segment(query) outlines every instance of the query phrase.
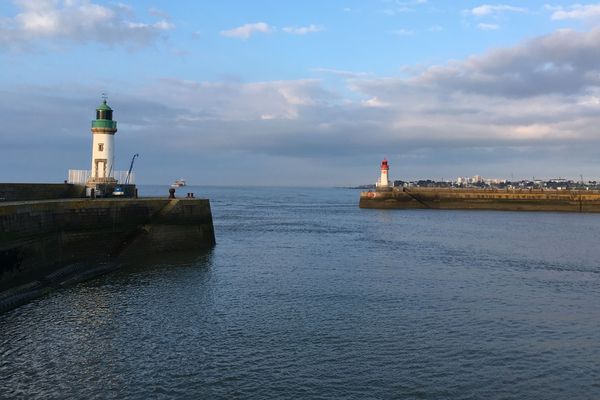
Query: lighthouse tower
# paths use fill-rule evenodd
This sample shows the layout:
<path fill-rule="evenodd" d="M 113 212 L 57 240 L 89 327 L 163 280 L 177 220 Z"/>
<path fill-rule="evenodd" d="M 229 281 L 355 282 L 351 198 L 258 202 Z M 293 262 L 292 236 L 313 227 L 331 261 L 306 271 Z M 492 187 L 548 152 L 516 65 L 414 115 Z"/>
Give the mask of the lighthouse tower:
<path fill-rule="evenodd" d="M 384 159 L 381 163 L 381 173 L 380 178 L 376 184 L 377 189 L 387 189 L 390 187 L 388 178 L 388 174 L 389 168 L 387 159 Z"/>
<path fill-rule="evenodd" d="M 114 137 L 117 130 L 117 122 L 113 120 L 113 110 L 109 107 L 105 98 L 102 103 L 96 110 L 96 119 L 91 122 L 91 130 L 93 138 L 91 173 L 88 182 L 88 186 L 93 186 L 97 184 L 115 184 L 116 182 L 113 176 L 114 150 Z"/>

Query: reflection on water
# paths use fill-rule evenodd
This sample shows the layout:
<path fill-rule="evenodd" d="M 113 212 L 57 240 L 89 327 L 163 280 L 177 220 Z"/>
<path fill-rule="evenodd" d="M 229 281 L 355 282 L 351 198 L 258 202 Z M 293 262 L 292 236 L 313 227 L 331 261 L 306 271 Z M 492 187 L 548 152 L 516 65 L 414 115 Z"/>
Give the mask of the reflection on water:
<path fill-rule="evenodd" d="M 129 258 L 123 270 L 57 292 L 0 316 L 0 397 L 45 398 L 296 398 L 551 399 L 600 397 L 600 373 L 596 364 L 600 357 L 600 278 L 596 240 L 600 233 L 600 215 L 412 210 L 404 211 L 361 210 L 357 208 L 358 192 L 343 189 L 185 188 L 211 198 L 218 245 L 211 251 L 202 254 L 176 253 Z M 162 194 L 165 188 L 145 188 L 147 194 Z"/>

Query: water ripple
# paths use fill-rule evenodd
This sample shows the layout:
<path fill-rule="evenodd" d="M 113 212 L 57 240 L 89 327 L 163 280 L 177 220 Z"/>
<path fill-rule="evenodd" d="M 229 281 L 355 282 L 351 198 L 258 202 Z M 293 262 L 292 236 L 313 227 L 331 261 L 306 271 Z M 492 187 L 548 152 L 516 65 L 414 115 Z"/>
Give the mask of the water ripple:
<path fill-rule="evenodd" d="M 203 398 L 370 399 L 600 399 L 600 307 L 599 253 L 595 241 L 600 235 L 600 216 L 587 215 L 410 210 L 404 211 L 359 210 L 356 206 L 357 192 L 341 189 L 189 188 L 198 196 L 204 192 L 212 201 L 218 245 L 211 252 L 191 257 L 173 254 L 130 261 L 118 272 L 53 293 L 0 317 L 0 398 L 173 399 Z"/>

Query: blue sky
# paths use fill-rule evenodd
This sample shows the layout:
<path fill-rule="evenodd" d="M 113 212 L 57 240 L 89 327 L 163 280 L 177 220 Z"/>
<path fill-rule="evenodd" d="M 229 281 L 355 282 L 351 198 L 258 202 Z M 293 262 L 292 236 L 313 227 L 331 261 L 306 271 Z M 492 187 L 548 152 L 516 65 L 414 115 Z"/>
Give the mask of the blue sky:
<path fill-rule="evenodd" d="M 0 7 L 0 113 L 5 116 L 0 137 L 0 181 L 63 181 L 67 168 L 84 169 L 89 163 L 91 140 L 89 125 L 102 92 L 107 92 L 120 127 L 116 140 L 117 166 L 125 170 L 132 154 L 139 152 L 138 180 L 143 183 L 166 183 L 182 175 L 195 184 L 307 185 L 352 185 L 375 181 L 380 158 L 390 158 L 392 179 L 443 178 L 480 174 L 489 177 L 545 177 L 560 176 L 600 179 L 598 160 L 600 113 L 600 3 L 513 1 L 494 2 L 415 0 L 327 1 L 231 1 L 209 2 L 61 0 L 1 1 Z"/>

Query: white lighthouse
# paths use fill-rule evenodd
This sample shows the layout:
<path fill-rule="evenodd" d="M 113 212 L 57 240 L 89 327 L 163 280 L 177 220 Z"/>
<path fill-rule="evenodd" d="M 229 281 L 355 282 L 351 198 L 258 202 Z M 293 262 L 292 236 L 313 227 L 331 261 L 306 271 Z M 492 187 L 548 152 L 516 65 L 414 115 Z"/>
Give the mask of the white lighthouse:
<path fill-rule="evenodd" d="M 380 177 L 376 184 L 376 188 L 378 189 L 382 189 L 384 190 L 389 188 L 390 187 L 388 178 L 388 174 L 389 168 L 387 159 L 384 159 L 381 163 L 381 172 Z"/>
<path fill-rule="evenodd" d="M 112 184 L 116 183 L 113 167 L 114 161 L 114 137 L 117 130 L 117 122 L 113 120 L 113 111 L 108 105 L 105 98 L 102 103 L 96 110 L 96 118 L 92 123 L 91 131 L 93 139 L 92 148 L 92 156 L 91 171 L 88 186 L 99 184 Z"/>

